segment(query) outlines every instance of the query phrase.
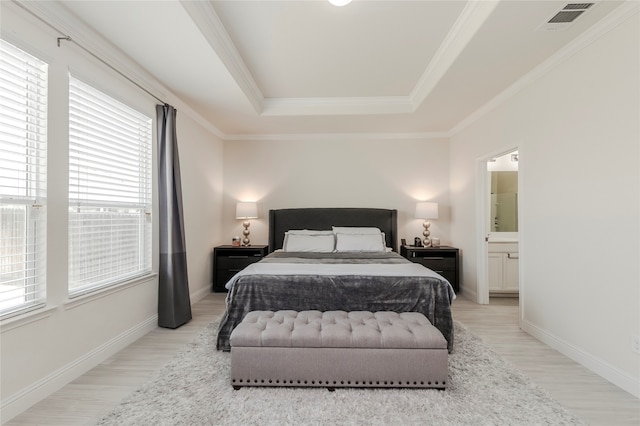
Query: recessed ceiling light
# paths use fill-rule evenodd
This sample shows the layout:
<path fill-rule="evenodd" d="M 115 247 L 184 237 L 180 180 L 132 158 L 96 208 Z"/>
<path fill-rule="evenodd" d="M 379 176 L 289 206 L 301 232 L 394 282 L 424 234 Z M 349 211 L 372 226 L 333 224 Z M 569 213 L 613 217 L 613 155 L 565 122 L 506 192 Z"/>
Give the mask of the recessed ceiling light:
<path fill-rule="evenodd" d="M 343 6 L 348 4 L 353 0 L 328 0 L 332 5 L 337 6 Z"/>

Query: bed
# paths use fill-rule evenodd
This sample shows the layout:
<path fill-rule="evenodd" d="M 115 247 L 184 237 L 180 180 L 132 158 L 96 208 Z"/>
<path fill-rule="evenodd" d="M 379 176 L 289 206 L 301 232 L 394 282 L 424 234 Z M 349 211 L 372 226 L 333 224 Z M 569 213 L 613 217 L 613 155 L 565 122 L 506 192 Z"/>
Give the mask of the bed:
<path fill-rule="evenodd" d="M 447 280 L 421 265 L 409 261 L 397 253 L 397 210 L 364 208 L 300 208 L 269 210 L 269 255 L 239 273 L 228 283 L 227 306 L 218 330 L 217 350 L 230 351 L 229 338 L 231 333 L 248 312 L 262 310 L 374 311 L 419 312 L 425 315 L 447 340 L 449 352 L 453 350 L 453 324 L 450 306 L 456 295 Z M 368 234 L 368 229 L 379 229 L 385 250 L 365 251 L 351 251 L 350 246 L 354 241 L 374 241 L 373 237 L 356 237 L 351 232 Z M 336 248 L 341 248 L 337 253 L 297 250 L 295 241 L 328 241 L 331 233 Z"/>

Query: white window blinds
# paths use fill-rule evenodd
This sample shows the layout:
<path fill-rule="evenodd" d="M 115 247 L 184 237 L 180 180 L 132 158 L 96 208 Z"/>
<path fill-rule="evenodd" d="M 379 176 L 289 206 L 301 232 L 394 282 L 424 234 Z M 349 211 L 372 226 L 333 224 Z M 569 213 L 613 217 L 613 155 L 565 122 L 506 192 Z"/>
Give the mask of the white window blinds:
<path fill-rule="evenodd" d="M 151 272 L 151 218 L 152 168 L 151 119 L 71 76 L 69 97 L 69 291 L 72 296 L 127 280 Z"/>
<path fill-rule="evenodd" d="M 46 194 L 47 64 L 5 41 L 0 39 L 0 316 L 5 317 L 44 304 L 46 293 Z"/>

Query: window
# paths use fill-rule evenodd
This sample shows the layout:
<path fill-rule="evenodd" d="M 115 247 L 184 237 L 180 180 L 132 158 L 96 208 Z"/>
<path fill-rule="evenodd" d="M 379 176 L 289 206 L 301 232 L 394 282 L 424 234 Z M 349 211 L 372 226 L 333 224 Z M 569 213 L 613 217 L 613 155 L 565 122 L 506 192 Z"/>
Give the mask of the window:
<path fill-rule="evenodd" d="M 69 91 L 69 292 L 73 296 L 114 284 L 149 273 L 151 269 L 151 197 L 152 185 L 151 162 L 152 155 L 151 136 L 151 119 L 71 76 Z"/>
<path fill-rule="evenodd" d="M 46 288 L 46 196 L 47 64 L 5 41 L 0 39 L 0 316 L 4 317 L 39 306 L 45 302 Z"/>

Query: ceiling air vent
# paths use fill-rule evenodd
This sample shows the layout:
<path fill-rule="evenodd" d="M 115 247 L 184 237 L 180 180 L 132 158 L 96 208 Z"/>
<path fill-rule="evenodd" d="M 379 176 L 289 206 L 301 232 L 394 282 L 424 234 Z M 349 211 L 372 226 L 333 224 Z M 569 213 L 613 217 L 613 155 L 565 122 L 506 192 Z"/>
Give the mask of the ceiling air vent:
<path fill-rule="evenodd" d="M 563 9 L 557 12 L 537 29 L 541 31 L 555 31 L 567 29 L 570 24 L 574 22 L 577 18 L 595 4 L 593 3 L 571 3 L 566 5 Z"/>
<path fill-rule="evenodd" d="M 589 8 L 595 4 L 593 3 L 570 3 L 572 4 L 568 4 L 562 9 L 565 10 L 585 10 Z"/>

